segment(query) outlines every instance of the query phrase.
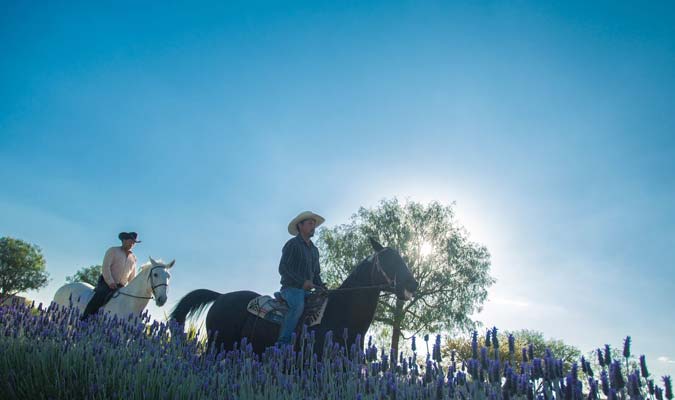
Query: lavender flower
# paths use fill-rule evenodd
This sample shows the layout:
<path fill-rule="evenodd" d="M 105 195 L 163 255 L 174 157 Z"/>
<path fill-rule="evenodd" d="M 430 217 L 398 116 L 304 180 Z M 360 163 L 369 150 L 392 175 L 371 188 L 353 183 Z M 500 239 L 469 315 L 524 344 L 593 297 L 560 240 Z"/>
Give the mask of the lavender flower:
<path fill-rule="evenodd" d="M 583 373 L 587 374 L 586 361 L 585 357 L 583 356 L 582 356 L 580 361 Z"/>
<path fill-rule="evenodd" d="M 589 390 L 588 399 L 596 399 L 598 396 L 598 381 L 592 378 L 588 379 L 589 386 Z"/>
<path fill-rule="evenodd" d="M 628 394 L 633 398 L 641 398 L 640 385 L 640 380 L 639 375 L 636 371 L 628 376 L 627 389 Z"/>
<path fill-rule="evenodd" d="M 472 336 L 471 349 L 472 347 L 472 358 L 474 359 L 478 359 L 478 335 L 477 331 L 473 331 Z"/>
<path fill-rule="evenodd" d="M 621 365 L 619 361 L 614 361 L 610 366 L 610 377 L 611 387 L 615 389 L 620 390 L 625 387 L 625 381 L 621 369 Z"/>
<path fill-rule="evenodd" d="M 587 375 L 591 377 L 594 376 L 594 373 L 591 366 L 590 362 L 586 361 L 586 367 Z"/>
<path fill-rule="evenodd" d="M 645 355 L 641 355 L 639 358 L 640 367 L 641 371 L 641 376 L 646 379 L 647 378 L 650 376 L 649 372 L 647 368 Z"/>
<path fill-rule="evenodd" d="M 669 376 L 663 376 L 662 379 L 664 384 L 665 390 L 665 397 L 669 400 L 673 399 L 673 394 L 671 377 Z"/>
<path fill-rule="evenodd" d="M 607 371 L 603 369 L 601 373 L 601 386 L 603 393 L 607 396 L 609 395 L 609 391 L 610 387 L 609 383 L 609 379 Z"/>
<path fill-rule="evenodd" d="M 542 360 L 538 358 L 534 358 L 536 359 L 533 359 L 533 364 L 532 378 L 535 379 L 543 378 L 544 374 L 542 364 Z"/>
<path fill-rule="evenodd" d="M 630 353 L 631 337 L 629 336 L 627 336 L 624 341 L 623 353 L 623 357 L 625 358 L 629 358 L 630 357 Z"/>
<path fill-rule="evenodd" d="M 488 368 L 488 351 L 486 347 L 481 347 L 481 357 L 480 355 L 481 366 L 483 370 L 487 370 Z"/>
<path fill-rule="evenodd" d="M 611 388 L 609 394 L 608 399 L 611 400 L 618 400 L 617 391 L 613 388 Z"/>
<path fill-rule="evenodd" d="M 433 347 L 433 360 L 439 363 L 442 361 L 441 352 L 441 336 L 437 334 L 435 343 Z"/>
<path fill-rule="evenodd" d="M 603 368 L 605 367 L 605 361 L 602 350 L 601 349 L 597 349 L 597 352 L 598 362 L 602 369 Z"/>

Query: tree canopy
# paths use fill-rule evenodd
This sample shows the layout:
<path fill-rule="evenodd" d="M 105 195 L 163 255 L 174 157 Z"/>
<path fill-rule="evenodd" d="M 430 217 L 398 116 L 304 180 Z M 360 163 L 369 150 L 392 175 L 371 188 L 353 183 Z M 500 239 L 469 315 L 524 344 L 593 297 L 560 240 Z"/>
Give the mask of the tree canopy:
<path fill-rule="evenodd" d="M 48 280 L 48 274 L 46 271 L 46 262 L 39 247 L 21 240 L 3 236 L 0 240 L 0 303 L 6 299 L 20 292 L 28 290 L 41 288 L 47 284 Z"/>
<path fill-rule="evenodd" d="M 541 332 L 523 329 L 518 331 L 498 333 L 494 330 L 487 330 L 485 335 L 477 335 L 477 342 L 478 348 L 486 346 L 493 355 L 496 348 L 501 360 L 508 361 L 518 369 L 524 358 L 523 351 L 528 360 L 535 358 L 544 358 L 548 348 L 556 359 L 562 359 L 565 370 L 569 370 L 572 363 L 578 362 L 581 355 L 580 350 L 559 340 L 553 339 L 546 339 Z M 461 336 L 453 338 L 448 338 L 441 350 L 445 360 L 454 351 L 456 361 L 460 363 L 473 357 L 472 336 Z M 497 341 L 494 340 L 494 333 L 497 333 Z M 509 335 L 513 342 L 509 345 Z"/>
<path fill-rule="evenodd" d="M 382 201 L 374 208 L 360 208 L 347 224 L 320 229 L 318 240 L 325 280 L 331 286 L 338 286 L 358 263 L 372 253 L 367 237 L 374 237 L 384 245 L 398 250 L 420 286 L 413 299 L 406 302 L 384 293 L 379 302 L 374 323 L 392 327 L 392 348 L 398 351 L 400 337 L 406 332 L 413 334 L 421 331 L 434 332 L 452 329 L 468 330 L 474 328 L 475 324 L 470 317 L 474 312 L 479 311 L 487 297 L 487 288 L 496 281 L 489 275 L 490 265 L 490 255 L 485 247 L 471 241 L 467 232 L 456 220 L 452 205 L 443 205 L 437 202 L 426 204 L 407 202 L 403 205 L 396 198 Z"/>
<path fill-rule="evenodd" d="M 80 282 L 84 282 L 96 286 L 99 278 L 101 274 L 101 265 L 92 265 L 88 267 L 84 267 L 79 270 L 72 276 L 66 276 L 66 283 Z"/>

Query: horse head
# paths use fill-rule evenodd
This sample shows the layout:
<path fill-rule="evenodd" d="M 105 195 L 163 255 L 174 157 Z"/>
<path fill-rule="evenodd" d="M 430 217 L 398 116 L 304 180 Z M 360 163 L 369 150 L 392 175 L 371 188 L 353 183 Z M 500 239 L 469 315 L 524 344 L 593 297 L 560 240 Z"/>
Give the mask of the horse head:
<path fill-rule="evenodd" d="M 410 270 L 398 252 L 391 248 L 383 246 L 371 237 L 369 239 L 375 253 L 372 257 L 376 267 L 380 272 L 379 283 L 389 285 L 391 285 L 389 291 L 395 294 L 399 300 L 410 300 L 418 287 L 418 283 L 414 278 Z"/>
<path fill-rule="evenodd" d="M 154 296 L 156 305 L 159 307 L 163 306 L 167 300 L 167 293 L 169 282 L 171 276 L 168 270 L 172 268 L 176 260 L 174 260 L 166 264 L 160 260 L 158 261 L 150 257 L 150 264 L 148 267 L 148 275 L 147 282 L 149 285 L 149 289 L 152 295 Z"/>

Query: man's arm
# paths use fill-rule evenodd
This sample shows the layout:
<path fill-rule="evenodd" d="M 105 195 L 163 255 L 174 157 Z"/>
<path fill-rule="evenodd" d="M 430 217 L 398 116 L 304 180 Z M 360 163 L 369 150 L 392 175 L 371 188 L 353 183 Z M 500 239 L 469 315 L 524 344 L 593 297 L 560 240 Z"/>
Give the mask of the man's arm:
<path fill-rule="evenodd" d="M 113 252 L 114 248 L 111 248 L 106 251 L 102 265 L 102 274 L 104 279 L 106 283 L 109 287 L 116 287 L 116 284 L 112 275 L 111 267 L 113 260 L 114 256 Z"/>
<path fill-rule="evenodd" d="M 128 276 L 127 280 L 127 284 L 136 277 L 136 269 L 137 263 L 134 255 L 134 261 Z"/>

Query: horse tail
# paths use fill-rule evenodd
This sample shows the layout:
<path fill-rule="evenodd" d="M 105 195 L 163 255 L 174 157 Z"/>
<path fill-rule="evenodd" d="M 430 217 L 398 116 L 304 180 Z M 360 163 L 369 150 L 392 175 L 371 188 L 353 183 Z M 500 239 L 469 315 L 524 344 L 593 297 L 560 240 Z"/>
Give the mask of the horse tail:
<path fill-rule="evenodd" d="M 175 319 L 179 324 L 184 324 L 187 318 L 198 318 L 207 306 L 218 298 L 222 294 L 217 292 L 205 289 L 199 289 L 191 292 L 184 296 L 173 309 L 170 315 L 170 319 Z"/>

